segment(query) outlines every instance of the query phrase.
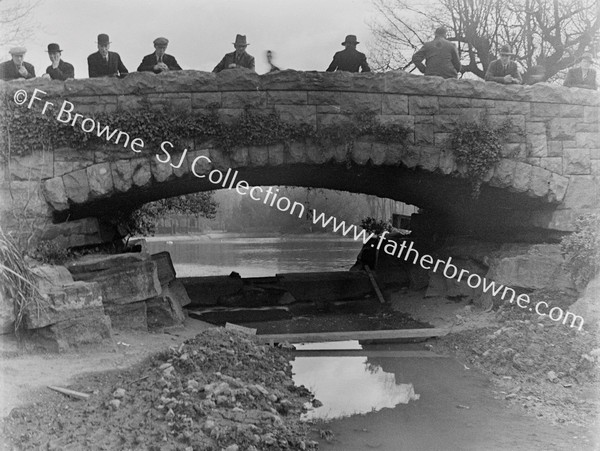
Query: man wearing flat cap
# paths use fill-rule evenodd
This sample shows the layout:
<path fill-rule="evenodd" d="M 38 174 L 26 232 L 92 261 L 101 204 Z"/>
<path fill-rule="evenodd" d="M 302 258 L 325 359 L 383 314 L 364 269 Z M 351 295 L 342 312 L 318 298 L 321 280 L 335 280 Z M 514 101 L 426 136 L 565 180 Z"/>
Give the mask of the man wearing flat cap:
<path fill-rule="evenodd" d="M 456 45 L 446 39 L 447 31 L 445 27 L 438 27 L 435 31 L 433 40 L 425 43 L 412 57 L 412 63 L 426 76 L 437 76 L 449 79 L 456 79 L 461 67 L 460 59 Z"/>
<path fill-rule="evenodd" d="M 122 78 L 129 73 L 124 65 L 118 53 L 109 51 L 110 45 L 109 35 L 105 34 L 99 34 L 97 42 L 98 51 L 88 56 L 88 70 L 90 78 L 103 77 L 117 77 Z"/>
<path fill-rule="evenodd" d="M 46 78 L 50 78 L 54 80 L 61 80 L 63 81 L 69 78 L 74 78 L 74 66 L 60 59 L 62 51 L 58 43 L 52 43 L 48 45 L 47 53 L 52 64 L 46 68 L 46 73 L 41 77 Z"/>
<path fill-rule="evenodd" d="M 485 77 L 485 81 L 492 81 L 503 84 L 522 84 L 522 78 L 518 70 L 517 64 L 513 61 L 511 61 L 511 58 L 514 54 L 508 45 L 503 45 L 500 49 L 500 58 L 491 62 L 486 72 Z"/>
<path fill-rule="evenodd" d="M 343 51 L 336 52 L 330 65 L 326 70 L 328 72 L 340 71 L 355 72 L 363 71 L 361 72 L 370 72 L 370 69 L 367 63 L 365 54 L 355 50 L 358 43 L 356 35 L 347 35 L 345 39 L 341 44 L 346 48 Z"/>
<path fill-rule="evenodd" d="M 165 37 L 159 37 L 153 41 L 155 52 L 144 57 L 137 70 L 139 72 L 147 71 L 156 73 L 156 74 L 172 70 L 182 70 L 174 57 L 165 53 L 169 42 Z"/>
<path fill-rule="evenodd" d="M 10 49 L 9 53 L 11 54 L 11 60 L 0 64 L 0 79 L 6 81 L 20 79 L 26 79 L 35 78 L 35 70 L 33 65 L 24 61 L 24 56 L 27 51 L 24 47 L 15 47 Z"/>
<path fill-rule="evenodd" d="M 249 55 L 246 51 L 247 46 L 249 45 L 246 40 L 246 36 L 238 34 L 234 43 L 233 43 L 235 50 L 234 52 L 226 54 L 213 70 L 216 73 L 220 72 L 226 69 L 245 68 L 255 71 L 255 60 L 253 56 Z"/>
<path fill-rule="evenodd" d="M 569 69 L 566 78 L 564 82 L 564 86 L 569 87 L 573 87 L 596 90 L 597 89 L 596 72 L 591 66 L 593 62 L 592 53 L 586 52 L 582 56 L 580 62 L 579 67 Z"/>

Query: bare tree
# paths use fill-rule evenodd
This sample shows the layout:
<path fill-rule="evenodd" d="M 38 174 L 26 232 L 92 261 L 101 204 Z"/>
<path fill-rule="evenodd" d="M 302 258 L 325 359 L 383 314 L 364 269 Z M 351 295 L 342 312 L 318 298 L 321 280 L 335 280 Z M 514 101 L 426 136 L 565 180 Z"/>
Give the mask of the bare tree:
<path fill-rule="evenodd" d="M 28 40 L 33 34 L 36 28 L 36 24 L 31 20 L 33 9 L 40 4 L 42 0 L 0 0 L 0 46 L 5 46 L 13 44 L 20 44 Z"/>
<path fill-rule="evenodd" d="M 584 51 L 589 50 L 596 53 L 600 44 L 600 0 L 435 0 L 426 4 L 417 4 L 409 0 L 373 0 L 375 8 L 379 11 L 379 19 L 370 26 L 376 38 L 371 57 L 374 69 L 383 70 L 406 68 L 410 65 L 410 57 L 424 42 L 430 40 L 436 27 L 443 25 L 449 29 L 449 39 L 457 44 L 462 58 L 463 70 L 482 78 L 496 51 L 502 44 L 508 44 L 514 49 L 520 62 L 528 71 L 536 67 L 545 73 L 545 79 L 550 78 L 562 70 L 574 64 Z"/>

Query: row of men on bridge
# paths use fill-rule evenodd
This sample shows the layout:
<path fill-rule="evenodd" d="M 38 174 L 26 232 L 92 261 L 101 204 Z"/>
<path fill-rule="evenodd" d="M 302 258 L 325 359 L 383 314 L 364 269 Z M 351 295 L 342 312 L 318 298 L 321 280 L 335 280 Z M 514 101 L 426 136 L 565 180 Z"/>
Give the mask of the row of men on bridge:
<path fill-rule="evenodd" d="M 447 40 L 447 31 L 443 26 L 435 30 L 434 40 L 425 43 L 413 56 L 411 61 L 425 76 L 439 76 L 445 78 L 456 78 L 461 71 L 460 57 L 456 45 Z M 123 77 L 129 73 L 118 53 L 109 51 L 110 41 L 108 34 L 100 34 L 97 41 L 98 51 L 88 57 L 89 78 L 111 76 Z M 364 54 L 355 49 L 359 43 L 355 35 L 348 35 L 342 43 L 345 49 L 336 53 L 331 63 L 325 71 L 371 72 Z M 523 80 L 515 62 L 511 60 L 514 55 L 509 46 L 503 45 L 499 52 L 500 57 L 489 65 L 485 75 L 485 80 L 506 84 L 522 84 Z M 155 52 L 144 57 L 137 70 L 158 73 L 182 69 L 172 55 L 166 54 L 168 39 L 160 37 L 153 41 Z M 255 71 L 255 58 L 246 52 L 248 44 L 245 36 L 237 34 L 234 44 L 235 51 L 226 54 L 213 70 L 215 72 L 242 67 Z M 12 60 L 0 64 L 0 79 L 7 80 L 35 77 L 35 68 L 24 60 L 26 49 L 22 47 L 17 47 L 10 50 Z M 596 72 L 591 66 L 593 62 L 592 55 L 587 52 L 582 55 L 579 67 L 569 69 L 564 86 L 597 89 Z M 42 77 L 63 80 L 74 77 L 74 67 L 61 59 L 62 51 L 57 43 L 48 44 L 48 52 L 51 63 Z M 270 72 L 280 70 L 273 64 L 271 51 L 267 51 L 267 60 L 270 67 Z M 543 81 L 543 74 L 534 74 L 532 82 Z"/>

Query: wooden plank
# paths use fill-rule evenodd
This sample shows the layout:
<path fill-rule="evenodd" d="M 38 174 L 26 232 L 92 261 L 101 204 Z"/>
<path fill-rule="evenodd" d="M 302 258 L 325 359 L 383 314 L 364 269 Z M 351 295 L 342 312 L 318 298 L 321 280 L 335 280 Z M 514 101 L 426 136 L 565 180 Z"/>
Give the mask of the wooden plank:
<path fill-rule="evenodd" d="M 375 351 L 359 349 L 340 350 L 296 350 L 292 352 L 295 357 L 347 357 L 354 356 L 358 357 L 362 356 L 367 357 L 396 358 L 450 358 L 446 356 L 437 354 L 430 351 Z"/>
<path fill-rule="evenodd" d="M 325 342 L 334 341 L 361 340 L 385 340 L 398 339 L 425 338 L 445 336 L 449 333 L 449 329 L 431 328 L 423 329 L 402 329 L 398 330 L 358 331 L 329 332 L 309 333 L 279 334 L 257 335 L 257 339 L 263 343 L 276 343 L 286 341 L 292 343 Z"/>
<path fill-rule="evenodd" d="M 90 397 L 90 395 L 85 393 L 79 392 L 65 388 L 56 386 L 46 386 L 50 389 L 66 395 L 69 396 L 79 399 L 86 400 Z"/>
<path fill-rule="evenodd" d="M 380 302 L 380 303 L 385 304 L 385 299 L 382 294 L 374 277 L 368 265 L 365 265 L 365 269 L 368 275 L 372 285 L 375 291 Z"/>

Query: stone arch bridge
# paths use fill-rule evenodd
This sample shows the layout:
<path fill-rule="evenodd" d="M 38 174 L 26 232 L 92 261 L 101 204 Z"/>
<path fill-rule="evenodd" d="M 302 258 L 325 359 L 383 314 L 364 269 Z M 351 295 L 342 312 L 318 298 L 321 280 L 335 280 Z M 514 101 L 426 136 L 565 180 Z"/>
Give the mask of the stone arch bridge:
<path fill-rule="evenodd" d="M 597 211 L 600 205 L 600 148 L 599 119 L 600 97 L 597 92 L 546 85 L 508 86 L 472 80 L 446 80 L 436 77 L 420 77 L 400 72 L 361 74 L 286 71 L 260 75 L 237 69 L 216 74 L 192 71 L 163 74 L 134 73 L 123 79 L 69 80 L 65 82 L 38 80 L 0 84 L 9 102 L 19 88 L 31 94 L 35 88 L 44 92 L 43 99 L 59 105 L 66 99 L 73 104 L 73 112 L 88 118 L 99 112 L 135 111 L 144 108 L 183 110 L 188 113 L 216 108 L 223 121 L 236 116 L 249 106 L 261 111 L 276 111 L 285 122 L 308 124 L 316 128 L 343 122 L 357 112 L 373 112 L 381 123 L 399 123 L 411 130 L 404 144 L 385 144 L 368 137 L 359 138 L 353 146 L 335 145 L 325 149 L 307 142 L 255 147 L 240 147 L 227 151 L 207 142 L 189 139 L 186 157 L 179 168 L 158 161 L 157 156 L 166 157 L 158 148 L 135 152 L 118 144 L 105 144 L 90 148 L 34 149 L 4 161 L 1 173 L 3 214 L 27 201 L 29 208 L 37 208 L 57 222 L 107 214 L 117 209 L 180 194 L 216 189 L 208 179 L 196 177 L 193 172 L 232 168 L 238 171 L 238 179 L 253 185 L 285 185 L 326 188 L 377 195 L 409 203 L 440 214 L 449 230 L 458 234 L 501 235 L 514 240 L 523 235 L 545 237 L 573 230 L 574 220 L 581 213 Z M 449 133 L 463 121 L 481 118 L 485 113 L 493 124 L 511 119 L 511 129 L 503 146 L 503 159 L 486 175 L 478 200 L 470 197 L 470 184 L 447 144 Z M 193 162 L 204 162 L 192 169 Z"/>

